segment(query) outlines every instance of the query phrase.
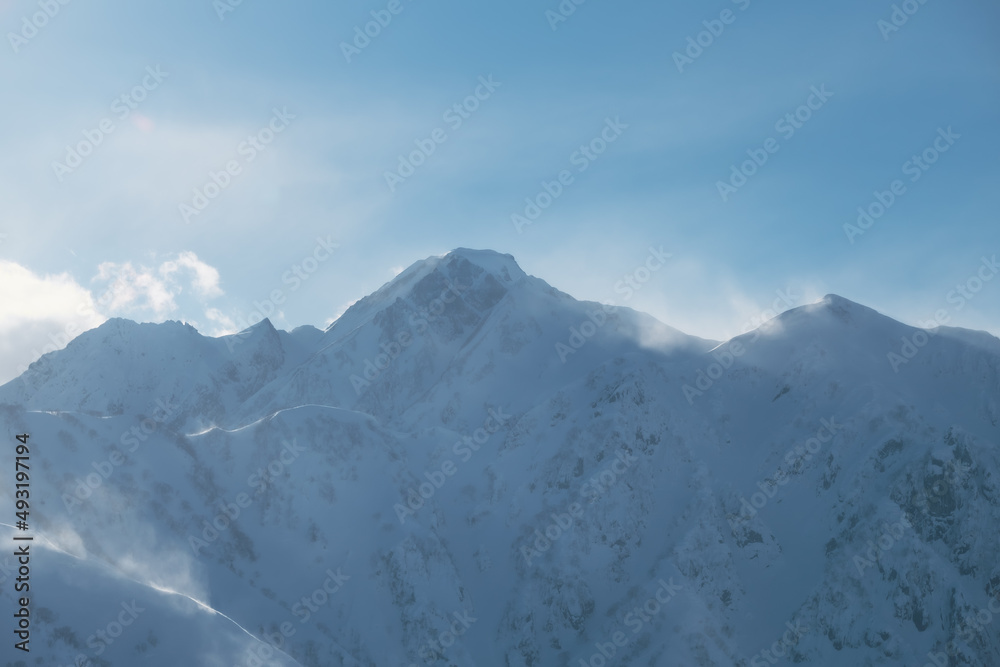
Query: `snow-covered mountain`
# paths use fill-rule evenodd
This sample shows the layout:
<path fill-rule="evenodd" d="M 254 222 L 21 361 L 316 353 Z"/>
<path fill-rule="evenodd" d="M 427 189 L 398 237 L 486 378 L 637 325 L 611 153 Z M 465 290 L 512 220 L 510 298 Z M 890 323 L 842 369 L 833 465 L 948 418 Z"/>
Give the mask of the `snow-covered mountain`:
<path fill-rule="evenodd" d="M 786 312 L 756 330 L 722 343 L 688 336 L 634 310 L 578 301 L 523 272 L 509 255 L 462 249 L 417 263 L 352 307 L 325 331 L 309 327 L 279 332 L 266 320 L 240 334 L 214 340 L 174 321 L 158 325 L 112 320 L 33 364 L 24 375 L 0 388 L 8 477 L 13 478 L 15 434 L 30 433 L 32 475 L 31 654 L 13 649 L 15 558 L 0 556 L 4 665 L 404 666 L 761 665 L 800 662 L 816 665 L 998 665 L 1000 657 L 1000 339 L 952 327 L 920 331 L 836 296 Z M 0 541 L 13 545 L 14 486 L 0 485 Z"/>

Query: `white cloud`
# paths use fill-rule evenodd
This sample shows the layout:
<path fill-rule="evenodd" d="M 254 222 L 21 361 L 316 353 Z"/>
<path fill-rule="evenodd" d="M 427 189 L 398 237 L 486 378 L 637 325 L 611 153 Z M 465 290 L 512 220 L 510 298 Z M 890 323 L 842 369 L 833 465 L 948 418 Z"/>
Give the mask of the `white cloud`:
<path fill-rule="evenodd" d="M 155 269 L 136 264 L 107 262 L 100 264 L 92 281 L 93 289 L 80 285 L 68 274 L 40 275 L 14 262 L 0 260 L 0 382 L 5 382 L 19 375 L 43 354 L 64 348 L 76 336 L 100 325 L 114 315 L 133 319 L 160 321 L 175 313 L 199 308 L 216 325 L 217 335 L 235 330 L 233 323 L 217 309 L 208 307 L 206 301 L 223 295 L 218 271 L 198 258 L 193 252 L 182 252 L 177 257 L 163 261 Z M 197 298 L 178 305 L 178 298 L 186 289 Z"/>
<path fill-rule="evenodd" d="M 0 261 L 0 382 L 5 382 L 21 373 L 29 364 L 45 353 L 63 348 L 67 343 L 82 332 L 98 326 L 107 319 L 99 313 L 92 294 L 66 273 L 55 275 L 39 275 L 20 265 L 9 261 Z"/>
<path fill-rule="evenodd" d="M 240 331 L 235 321 L 220 310 L 216 308 L 206 308 L 205 315 L 215 326 L 214 330 L 209 334 L 215 336 L 222 336 L 237 333 Z"/>
<path fill-rule="evenodd" d="M 168 279 L 181 268 L 187 268 L 195 274 L 193 285 L 200 295 L 206 298 L 214 298 L 224 294 L 219 285 L 220 279 L 219 271 L 201 260 L 193 252 L 187 251 L 180 253 L 177 261 L 164 262 L 159 269 L 160 274 Z"/>
<path fill-rule="evenodd" d="M 107 262 L 101 264 L 92 282 L 106 283 L 107 306 L 111 313 L 135 317 L 151 314 L 154 319 L 164 319 L 178 310 L 177 297 L 184 292 L 186 282 L 190 285 L 196 294 L 204 300 L 215 298 L 224 294 L 219 285 L 220 279 L 218 270 L 202 261 L 192 252 L 181 252 L 175 260 L 164 261 L 156 268 L 134 265 L 130 262 L 119 264 Z"/>
<path fill-rule="evenodd" d="M 109 298 L 107 306 L 111 312 L 119 314 L 131 310 L 150 310 L 158 317 L 163 317 L 176 310 L 175 293 L 167 285 L 166 281 L 157 278 L 154 272 L 145 267 L 136 268 L 129 262 L 118 264 L 111 262 L 105 262 L 98 266 L 98 272 L 92 281 L 109 283 L 104 293 Z"/>
<path fill-rule="evenodd" d="M 28 321 L 52 320 L 65 320 L 68 316 L 89 321 L 94 327 L 104 321 L 95 314 L 94 302 L 89 291 L 80 285 L 67 273 L 41 276 L 14 262 L 0 260 L 0 331 L 5 332 Z"/>

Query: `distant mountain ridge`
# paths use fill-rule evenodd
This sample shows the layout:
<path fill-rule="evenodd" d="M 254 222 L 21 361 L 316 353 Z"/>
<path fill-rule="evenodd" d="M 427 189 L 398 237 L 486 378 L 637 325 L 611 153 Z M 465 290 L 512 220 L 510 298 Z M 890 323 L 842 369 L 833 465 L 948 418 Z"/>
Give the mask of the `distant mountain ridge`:
<path fill-rule="evenodd" d="M 267 319 L 236 335 L 212 339 L 181 323 L 146 324 L 113 319 L 34 363 L 22 377 L 0 387 L 0 410 L 8 435 L 31 433 L 38 540 L 34 659 L 66 666 L 82 656 L 96 664 L 286 665 L 756 665 L 788 663 L 874 665 L 991 665 L 1000 663 L 1000 618 L 1000 591 L 1000 341 L 986 333 L 944 327 L 929 331 L 898 365 L 891 359 L 920 331 L 836 295 L 785 312 L 754 330 L 722 343 L 689 336 L 635 310 L 579 301 L 522 271 L 511 255 L 460 249 L 416 263 L 326 327 L 277 331 Z M 143 610 L 116 639 L 107 633 L 125 602 Z M 0 515 L 13 516 L 13 494 L 0 490 Z M 24 660 L 3 648 L 1 665 Z"/>

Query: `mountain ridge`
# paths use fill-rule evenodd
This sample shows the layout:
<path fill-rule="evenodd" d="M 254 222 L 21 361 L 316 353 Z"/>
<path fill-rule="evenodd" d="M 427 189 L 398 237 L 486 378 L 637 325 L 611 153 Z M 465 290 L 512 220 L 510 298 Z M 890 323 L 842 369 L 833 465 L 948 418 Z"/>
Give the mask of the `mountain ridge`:
<path fill-rule="evenodd" d="M 686 335 L 636 311 L 575 300 L 534 277 L 513 273 L 509 256 L 465 252 L 418 262 L 330 328 L 279 331 L 267 320 L 231 337 L 207 338 L 184 324 L 107 323 L 43 359 L 32 376 L 0 386 L 0 414 L 8 433 L 32 433 L 36 530 L 67 553 L 40 546 L 36 577 L 60 585 L 38 593 L 36 638 L 50 665 L 103 657 L 113 664 L 257 664 L 275 666 L 430 664 L 507 665 L 596 664 L 595 655 L 624 664 L 755 666 L 773 646 L 795 663 L 921 666 L 939 652 L 984 667 L 1000 659 L 998 635 L 981 629 L 954 645 L 969 616 L 1000 602 L 1000 541 L 1000 353 L 976 334 L 940 330 L 895 369 L 887 357 L 918 330 L 833 294 L 720 344 Z M 99 657 L 83 637 L 132 598 L 147 612 Z M 9 489 L 0 486 L 0 513 L 14 511 Z M 177 591 L 203 605 L 181 606 L 166 591 Z M 790 627 L 808 628 L 784 645 L 776 643 Z M 632 613 L 669 590 L 644 617 Z"/>

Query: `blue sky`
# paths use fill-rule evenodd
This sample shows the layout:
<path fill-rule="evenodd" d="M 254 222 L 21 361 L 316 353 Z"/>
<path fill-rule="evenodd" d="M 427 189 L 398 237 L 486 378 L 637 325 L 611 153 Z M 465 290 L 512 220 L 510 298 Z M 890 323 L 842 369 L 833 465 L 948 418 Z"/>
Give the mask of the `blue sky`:
<path fill-rule="evenodd" d="M 87 0 L 0 0 L 3 153 L 0 160 L 0 382 L 50 346 L 113 315 L 144 321 L 185 320 L 209 335 L 233 330 L 277 290 L 282 298 L 271 319 L 279 328 L 325 323 L 416 260 L 463 246 L 512 253 L 524 269 L 574 296 L 641 309 L 686 332 L 722 340 L 768 309 L 781 289 L 797 305 L 834 292 L 916 325 L 946 309 L 951 324 L 1000 333 L 1000 280 L 985 283 L 959 306 L 952 291 L 967 284 L 1000 249 L 996 214 L 1000 5 L 982 0 L 907 2 L 882 2 L 803 3 L 719 0 L 707 3 L 585 2 L 558 22 L 559 1 L 484 3 L 412 0 L 337 3 L 187 0 L 153 4 Z M 645 262 L 650 246 L 668 251 L 672 259 L 627 301 L 613 286 Z M 572 179 L 530 225 L 514 225 L 517 215 L 565 170 Z M 860 235 L 844 229 L 896 182 L 899 195 Z M 386 180 L 419 143 L 435 148 L 403 182 Z M 744 185 L 721 196 L 719 185 L 744 163 L 761 152 Z M 347 58 L 343 45 L 380 16 L 386 25 Z M 58 167 L 80 143 L 98 143 L 76 168 Z M 214 197 L 196 216 L 182 213 L 208 185 Z M 927 150 L 934 163 L 915 170 L 911 159 Z M 778 121 L 798 112 L 793 133 Z M 602 154 L 577 152 L 592 143 Z"/>

